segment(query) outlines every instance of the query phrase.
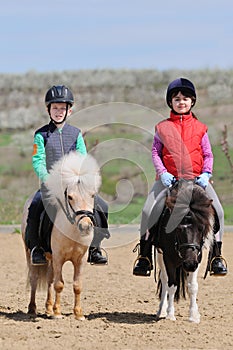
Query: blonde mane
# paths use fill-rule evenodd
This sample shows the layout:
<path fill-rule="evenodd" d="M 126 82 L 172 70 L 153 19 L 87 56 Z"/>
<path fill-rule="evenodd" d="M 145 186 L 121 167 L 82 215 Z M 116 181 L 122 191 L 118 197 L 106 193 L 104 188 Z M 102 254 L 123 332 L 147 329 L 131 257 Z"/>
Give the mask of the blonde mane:
<path fill-rule="evenodd" d="M 50 171 L 49 176 L 45 184 L 48 188 L 50 199 L 53 204 L 57 204 L 56 198 L 62 199 L 64 196 L 64 192 L 67 187 L 73 185 L 79 184 L 80 187 L 82 187 L 82 191 L 87 192 L 97 193 L 100 187 L 101 183 L 101 178 L 100 174 L 99 167 L 95 159 L 90 155 L 83 155 L 75 151 L 66 155 L 53 165 L 52 169 Z"/>

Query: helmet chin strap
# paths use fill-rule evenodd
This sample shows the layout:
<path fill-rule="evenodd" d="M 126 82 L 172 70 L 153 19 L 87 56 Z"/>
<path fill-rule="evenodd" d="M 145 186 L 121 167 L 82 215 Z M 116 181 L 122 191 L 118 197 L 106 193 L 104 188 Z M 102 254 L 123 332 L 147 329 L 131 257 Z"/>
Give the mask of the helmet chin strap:
<path fill-rule="evenodd" d="M 58 125 L 63 124 L 65 122 L 66 118 L 66 116 L 64 117 L 62 121 L 58 122 L 51 118 L 51 115 L 50 117 L 51 121 L 55 124 Z"/>

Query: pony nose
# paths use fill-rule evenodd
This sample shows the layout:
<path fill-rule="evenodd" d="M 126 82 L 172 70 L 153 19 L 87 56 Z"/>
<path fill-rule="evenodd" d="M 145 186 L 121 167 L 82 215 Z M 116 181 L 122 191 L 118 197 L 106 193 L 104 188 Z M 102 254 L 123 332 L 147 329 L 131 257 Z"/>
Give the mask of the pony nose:
<path fill-rule="evenodd" d="M 78 225 L 78 227 L 79 231 L 83 233 L 85 232 L 89 233 L 90 230 L 92 230 L 93 226 L 92 222 L 89 220 L 84 220 L 84 219 L 80 221 Z"/>
<path fill-rule="evenodd" d="M 184 261 L 183 263 L 183 267 L 186 272 L 194 272 L 197 268 L 198 266 L 198 262 L 196 261 Z"/>

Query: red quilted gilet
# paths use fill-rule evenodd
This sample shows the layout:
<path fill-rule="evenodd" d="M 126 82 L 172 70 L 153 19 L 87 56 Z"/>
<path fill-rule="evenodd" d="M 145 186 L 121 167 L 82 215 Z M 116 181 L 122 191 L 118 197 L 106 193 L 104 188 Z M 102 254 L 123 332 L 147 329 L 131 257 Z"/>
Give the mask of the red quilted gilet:
<path fill-rule="evenodd" d="M 193 179 L 197 176 L 199 176 L 202 171 L 203 165 L 203 156 L 201 146 L 201 142 L 202 138 L 207 131 L 207 126 L 202 123 L 194 117 L 191 113 L 187 115 L 177 115 L 171 112 L 170 116 L 171 117 L 159 123 L 156 127 L 160 138 L 164 146 L 162 152 L 162 159 L 166 169 L 178 179 L 180 178 L 189 179 Z"/>

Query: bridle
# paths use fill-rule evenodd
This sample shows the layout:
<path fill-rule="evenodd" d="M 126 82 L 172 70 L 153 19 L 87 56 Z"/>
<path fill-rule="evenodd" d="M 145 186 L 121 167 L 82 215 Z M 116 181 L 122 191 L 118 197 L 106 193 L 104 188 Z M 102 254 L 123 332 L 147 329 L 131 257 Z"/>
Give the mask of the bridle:
<path fill-rule="evenodd" d="M 76 221 L 75 220 L 77 216 L 80 216 L 76 224 L 78 225 L 81 220 L 86 217 L 87 217 L 90 219 L 94 226 L 97 226 L 97 223 L 93 212 L 86 210 L 81 210 L 75 211 L 68 199 L 67 188 L 66 188 L 64 192 L 65 204 L 65 208 L 59 198 L 56 198 L 58 202 L 66 216 L 69 221 L 72 225 L 75 224 Z"/>
<path fill-rule="evenodd" d="M 202 248 L 204 244 L 203 232 L 202 231 L 202 236 L 200 244 L 192 243 L 181 243 L 179 239 L 178 234 L 176 234 L 175 249 L 178 255 L 181 259 L 184 259 L 184 257 L 182 253 L 182 251 L 187 251 L 185 250 L 190 249 L 193 251 L 197 251 L 197 258 L 201 254 Z M 187 224 L 187 223 L 184 224 L 180 223 L 177 229 L 181 229 L 182 231 L 186 231 L 186 230 L 193 225 L 190 223 Z M 188 219 L 190 218 L 189 214 L 187 214 L 184 218 L 183 220 Z"/>
<path fill-rule="evenodd" d="M 182 252 L 187 251 L 185 250 L 190 249 L 193 251 L 197 251 L 197 257 L 199 257 L 202 251 L 202 248 L 204 244 L 204 233 L 202 230 L 202 236 L 200 244 L 192 243 L 181 243 L 180 240 L 179 236 L 176 231 L 175 235 L 175 249 L 179 257 L 179 258 L 184 259 Z M 183 232 L 187 231 L 187 229 L 193 226 L 192 222 L 190 222 L 191 218 L 190 212 L 183 217 L 183 218 L 181 222 L 175 230 L 180 230 Z M 180 182 L 187 182 L 186 180 L 182 179 L 178 180 L 174 180 L 171 187 L 169 189 L 169 193 L 170 193 L 172 189 L 178 188 Z"/>

